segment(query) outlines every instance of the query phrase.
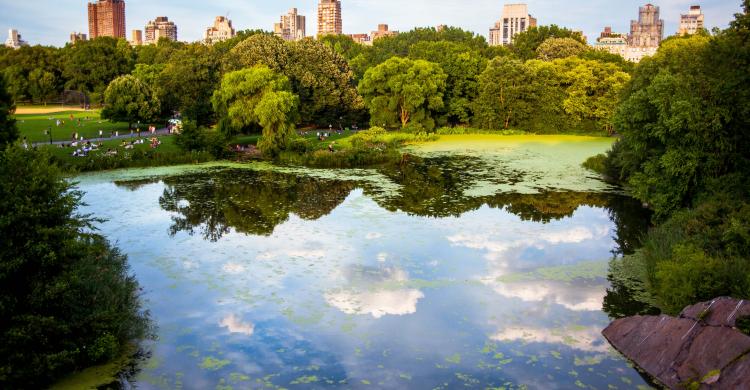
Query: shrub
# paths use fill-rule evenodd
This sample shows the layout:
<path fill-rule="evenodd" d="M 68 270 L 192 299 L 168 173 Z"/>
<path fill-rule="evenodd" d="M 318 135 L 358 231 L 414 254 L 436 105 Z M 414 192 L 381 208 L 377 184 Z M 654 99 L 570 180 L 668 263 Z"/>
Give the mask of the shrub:
<path fill-rule="evenodd" d="M 0 226 L 0 316 L 0 388 L 42 388 L 71 371 L 104 362 L 124 352 L 131 343 L 149 334 L 149 321 L 140 306 L 138 283 L 130 273 L 126 257 L 99 235 L 91 233 L 93 220 L 75 213 L 81 204 L 81 194 L 72 188 L 46 154 L 14 147 L 0 153 Z"/>

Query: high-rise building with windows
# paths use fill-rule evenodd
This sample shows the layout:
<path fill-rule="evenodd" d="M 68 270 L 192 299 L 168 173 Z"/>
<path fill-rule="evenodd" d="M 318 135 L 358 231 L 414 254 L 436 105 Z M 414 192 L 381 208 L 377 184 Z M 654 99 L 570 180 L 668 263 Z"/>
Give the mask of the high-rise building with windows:
<path fill-rule="evenodd" d="M 320 0 L 318 7 L 318 31 L 317 33 L 318 37 L 326 35 L 339 35 L 343 33 L 341 2 L 340 0 Z"/>
<path fill-rule="evenodd" d="M 628 43 L 631 47 L 654 48 L 658 48 L 663 39 L 664 27 L 664 20 L 660 20 L 660 7 L 648 4 L 639 8 L 639 17 L 638 21 L 632 20 L 631 23 L 630 33 L 628 36 Z"/>
<path fill-rule="evenodd" d="M 217 16 L 212 27 L 207 28 L 204 37 L 204 41 L 208 44 L 213 44 L 227 40 L 235 37 L 236 33 L 231 20 L 223 16 Z"/>
<path fill-rule="evenodd" d="M 379 24 L 377 30 L 371 32 L 372 41 L 374 41 L 381 38 L 395 36 L 399 34 L 399 32 L 397 31 L 390 30 L 388 24 Z"/>
<path fill-rule="evenodd" d="M 125 4 L 124 0 L 99 0 L 94 3 L 88 3 L 89 37 L 92 39 L 103 36 L 119 38 L 126 38 L 126 32 Z"/>
<path fill-rule="evenodd" d="M 502 18 L 490 29 L 489 36 L 489 44 L 493 46 L 506 45 L 510 45 L 514 37 L 519 33 L 527 31 L 531 27 L 536 27 L 538 21 L 528 13 L 528 6 L 525 4 L 506 4 L 503 9 Z"/>
<path fill-rule="evenodd" d="M 704 15 L 699 5 L 695 5 L 690 7 L 688 14 L 681 14 L 680 25 L 678 33 L 680 35 L 691 35 L 696 33 L 700 30 L 704 28 Z"/>
<path fill-rule="evenodd" d="M 174 22 L 168 20 L 168 17 L 164 16 L 160 16 L 154 20 L 148 22 L 145 28 L 145 44 L 156 44 L 162 38 L 166 38 L 173 41 L 177 41 L 177 27 Z"/>
<path fill-rule="evenodd" d="M 298 14 L 297 8 L 291 8 L 287 14 L 280 17 L 280 22 L 274 24 L 274 33 L 281 38 L 287 41 L 296 41 L 306 38 L 306 17 Z"/>

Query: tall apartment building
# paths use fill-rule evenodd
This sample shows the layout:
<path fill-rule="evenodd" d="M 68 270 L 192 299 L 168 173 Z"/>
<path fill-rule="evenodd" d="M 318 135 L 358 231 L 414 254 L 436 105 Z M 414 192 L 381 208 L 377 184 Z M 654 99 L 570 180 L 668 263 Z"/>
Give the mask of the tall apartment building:
<path fill-rule="evenodd" d="M 690 35 L 694 34 L 700 30 L 704 28 L 704 15 L 699 5 L 695 5 L 690 7 L 688 14 L 681 14 L 680 24 L 679 31 L 678 30 L 679 35 Z"/>
<path fill-rule="evenodd" d="M 503 13 L 501 19 L 495 23 L 494 27 L 490 29 L 489 36 L 489 44 L 493 46 L 508 45 L 512 43 L 513 37 L 519 33 L 527 31 L 531 27 L 537 27 L 537 20 L 528 13 L 528 6 L 525 4 L 506 4 L 503 9 Z"/>
<path fill-rule="evenodd" d="M 87 35 L 83 33 L 73 32 L 70 35 L 70 43 L 73 44 L 87 40 Z"/>
<path fill-rule="evenodd" d="M 280 22 L 274 24 L 274 33 L 281 38 L 287 41 L 297 41 L 306 38 L 306 17 L 298 14 L 297 8 L 291 8 L 287 14 L 280 17 Z"/>
<path fill-rule="evenodd" d="M 372 41 L 374 41 L 378 39 L 386 37 L 395 36 L 399 34 L 399 33 L 400 32 L 396 31 L 389 30 L 389 25 L 387 24 L 379 24 L 377 30 L 371 32 Z"/>
<path fill-rule="evenodd" d="M 224 41 L 235 37 L 236 33 L 231 20 L 223 16 L 216 16 L 213 27 L 208 27 L 204 35 L 204 41 L 208 44 L 214 44 L 218 42 Z"/>
<path fill-rule="evenodd" d="M 339 35 L 343 33 L 341 2 L 340 0 L 320 0 L 318 7 L 318 31 L 317 33 L 318 37 L 326 35 Z"/>
<path fill-rule="evenodd" d="M 660 7 L 648 4 L 639 8 L 639 17 L 638 21 L 631 21 L 631 28 L 628 37 L 628 44 L 633 47 L 654 48 L 658 48 L 663 39 L 664 27 L 664 20 L 659 19 L 660 13 Z"/>
<path fill-rule="evenodd" d="M 131 38 L 130 42 L 131 46 L 139 46 L 143 45 L 143 31 L 141 30 L 132 30 L 131 34 Z"/>
<path fill-rule="evenodd" d="M 160 38 L 166 38 L 173 41 L 177 41 L 177 26 L 165 16 L 161 16 L 153 20 L 148 22 L 145 28 L 145 44 L 157 44 Z"/>
<path fill-rule="evenodd" d="M 88 3 L 89 37 L 92 39 L 103 36 L 119 38 L 126 38 L 126 32 L 125 4 L 124 0 L 99 0 L 95 3 Z"/>
<path fill-rule="evenodd" d="M 27 42 L 23 41 L 21 36 L 16 29 L 9 29 L 9 37 L 5 42 L 5 46 L 10 48 L 17 49 L 21 48 L 23 46 L 27 46 Z"/>

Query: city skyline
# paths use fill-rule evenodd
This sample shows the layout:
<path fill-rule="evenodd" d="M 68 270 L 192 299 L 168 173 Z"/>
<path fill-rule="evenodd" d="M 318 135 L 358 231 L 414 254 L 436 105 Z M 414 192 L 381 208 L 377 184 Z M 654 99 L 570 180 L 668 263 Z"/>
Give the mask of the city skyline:
<path fill-rule="evenodd" d="M 502 13 L 504 4 L 517 3 L 518 1 L 479 0 L 467 2 L 458 2 L 454 0 L 417 0 L 407 3 L 390 0 L 342 0 L 343 34 L 367 33 L 380 23 L 388 23 L 393 30 L 405 32 L 417 27 L 434 27 L 440 24 L 459 27 L 487 37 L 487 27 L 495 23 Z M 217 0 L 210 3 L 172 0 L 161 0 L 158 5 L 144 0 L 127 0 L 127 31 L 141 28 L 156 15 L 166 15 L 180 27 L 180 39 L 187 41 L 202 41 L 206 25 L 210 24 L 218 14 L 232 19 L 237 30 L 256 29 L 270 30 L 281 14 L 290 8 L 298 8 L 301 15 L 317 15 L 318 0 L 282 0 L 271 3 L 261 1 Z M 4 30 L 17 29 L 30 44 L 63 46 L 73 31 L 88 31 L 88 22 L 86 8 L 87 1 L 81 1 L 80 7 L 43 0 L 31 3 L 14 2 L 4 5 L 7 11 L 0 15 L 0 26 Z M 554 24 L 580 30 L 593 40 L 605 26 L 612 26 L 614 31 L 625 33 L 629 31 L 630 20 L 637 18 L 638 9 L 648 1 L 626 1 L 614 3 L 607 1 L 576 1 L 531 0 L 526 2 L 531 14 L 538 19 L 540 25 Z M 680 16 L 692 5 L 700 5 L 705 15 L 705 24 L 708 29 L 715 27 L 725 28 L 735 13 L 740 11 L 740 2 L 667 0 L 653 3 L 661 8 L 661 18 L 665 20 L 665 36 L 676 34 L 679 28 Z M 307 36 L 317 35 L 317 23 L 307 18 Z M 38 11 L 41 2 L 47 12 L 41 15 Z"/>

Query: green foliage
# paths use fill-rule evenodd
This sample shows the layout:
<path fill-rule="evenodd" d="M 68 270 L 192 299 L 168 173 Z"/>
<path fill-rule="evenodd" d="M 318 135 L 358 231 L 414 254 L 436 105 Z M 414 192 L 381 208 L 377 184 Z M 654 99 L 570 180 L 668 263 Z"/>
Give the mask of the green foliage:
<path fill-rule="evenodd" d="M 552 37 L 547 39 L 539 45 L 535 51 L 538 59 L 549 61 L 557 59 L 562 59 L 574 56 L 578 56 L 587 50 L 586 45 L 579 40 L 571 38 L 562 38 Z"/>
<path fill-rule="evenodd" d="M 436 42 L 420 42 L 411 47 L 409 53 L 409 58 L 435 62 L 439 64 L 447 77 L 444 99 L 445 105 L 438 120 L 439 125 L 449 124 L 453 125 L 468 124 L 473 116 L 473 109 L 472 100 L 476 95 L 479 87 L 478 78 L 481 73 L 486 67 L 487 61 L 478 50 L 471 50 L 468 46 L 449 41 L 440 41 Z"/>
<path fill-rule="evenodd" d="M 134 63 L 134 55 L 127 41 L 108 37 L 100 37 L 89 41 L 78 42 L 74 45 L 67 46 L 62 53 L 63 60 L 62 71 L 66 89 L 76 90 L 92 94 L 92 102 L 101 102 L 101 97 L 107 87 L 113 80 L 122 75 L 129 74 L 132 70 Z"/>
<path fill-rule="evenodd" d="M 277 73 L 265 66 L 259 65 L 253 67 L 229 73 L 224 76 L 220 88 L 215 91 L 212 100 L 214 108 L 221 119 L 222 131 L 228 135 L 233 135 L 239 132 L 245 132 L 253 126 L 262 126 L 264 135 L 258 143 L 259 148 L 265 155 L 276 156 L 281 151 L 287 148 L 295 134 L 294 124 L 297 117 L 298 97 L 291 92 L 289 80 L 284 76 Z"/>
<path fill-rule="evenodd" d="M 578 41 L 582 44 L 586 44 L 581 34 L 568 29 L 560 27 L 556 25 L 532 27 L 526 31 L 518 34 L 513 38 L 511 48 L 512 52 L 520 59 L 524 60 L 528 60 L 536 57 L 538 48 L 546 41 L 551 38 L 571 38 Z"/>
<path fill-rule="evenodd" d="M 13 116 L 15 109 L 12 99 L 6 88 L 6 84 L 4 78 L 0 77 L 0 152 L 8 145 L 11 144 L 17 140 L 19 136 L 19 132 L 16 126 L 16 122 Z"/>
<path fill-rule="evenodd" d="M 64 49 L 59 49 L 51 47 L 37 46 L 24 46 L 17 50 L 8 50 L 0 55 L 0 69 L 5 76 L 8 84 L 8 89 L 16 102 L 31 98 L 29 87 L 29 79 L 32 72 L 36 71 L 44 73 L 50 73 L 55 78 L 54 87 L 54 91 L 61 92 L 63 87 L 62 78 L 62 61 Z"/>
<path fill-rule="evenodd" d="M 749 336 L 750 336 L 750 316 L 746 316 L 742 317 L 739 317 L 736 321 L 736 326 L 740 331 Z"/>
<path fill-rule="evenodd" d="M 352 84 L 353 75 L 346 60 L 329 46 L 321 42 L 313 40 L 305 40 L 294 42 L 285 42 L 274 35 L 254 35 L 233 48 L 224 60 L 225 70 L 237 70 L 258 65 L 264 65 L 274 71 L 284 75 L 290 80 L 293 92 L 299 96 L 300 123 L 324 126 L 340 122 L 340 118 L 344 118 L 348 121 L 360 117 L 363 109 L 363 101 Z"/>
<path fill-rule="evenodd" d="M 605 163 L 607 156 L 604 154 L 598 154 L 600 155 L 593 156 L 587 159 L 582 165 L 585 168 L 601 174 L 606 174 L 606 167 Z"/>
<path fill-rule="evenodd" d="M 212 48 L 201 44 L 191 44 L 173 52 L 157 79 L 159 97 L 166 112 L 179 111 L 184 118 L 195 121 L 200 125 L 211 123 L 213 119 L 213 113 L 210 99 L 220 80 L 221 65 Z"/>
<path fill-rule="evenodd" d="M 101 237 L 90 233 L 92 220 L 76 214 L 82 194 L 73 190 L 56 166 L 44 154 L 13 147 L 0 154 L 0 233 L 4 239 L 0 243 L 0 313 L 3 320 L 0 325 L 0 386 L 4 388 L 41 388 L 73 370 L 106 361 L 117 356 L 132 342 L 149 334 L 148 320 L 140 308 L 138 283 L 129 272 L 126 257 Z"/>
<path fill-rule="evenodd" d="M 376 125 L 383 124 L 388 127 L 393 128 L 399 127 L 404 128 L 409 127 L 418 131 L 432 131 L 435 127 L 435 114 L 444 107 L 443 99 L 447 77 L 439 65 L 422 60 L 412 60 L 395 57 L 367 71 L 359 86 L 359 92 L 363 97 L 371 115 L 371 124 Z"/>
<path fill-rule="evenodd" d="M 490 61 L 486 69 L 479 77 L 479 93 L 475 101 L 475 123 L 478 127 L 488 129 L 507 129 L 517 126 L 530 116 L 536 100 L 531 91 L 532 72 L 522 61 L 505 57 L 498 57 Z"/>
<path fill-rule="evenodd" d="M 198 126 L 194 121 L 184 121 L 182 130 L 175 138 L 175 144 L 181 149 L 186 152 L 207 152 L 217 158 L 223 157 L 226 153 L 228 142 L 225 135 L 218 131 L 214 131 Z"/>
<path fill-rule="evenodd" d="M 104 100 L 105 106 L 101 114 L 102 118 L 114 121 L 122 121 L 130 124 L 137 121 L 148 122 L 155 119 L 159 113 L 160 109 L 160 102 L 154 95 L 150 88 L 134 76 L 126 75 L 118 78 L 113 81 L 106 90 Z"/>
<path fill-rule="evenodd" d="M 56 77 L 53 73 L 39 69 L 34 69 L 29 75 L 28 86 L 28 90 L 33 100 L 44 103 L 46 105 L 48 98 L 55 92 L 56 82 Z"/>

